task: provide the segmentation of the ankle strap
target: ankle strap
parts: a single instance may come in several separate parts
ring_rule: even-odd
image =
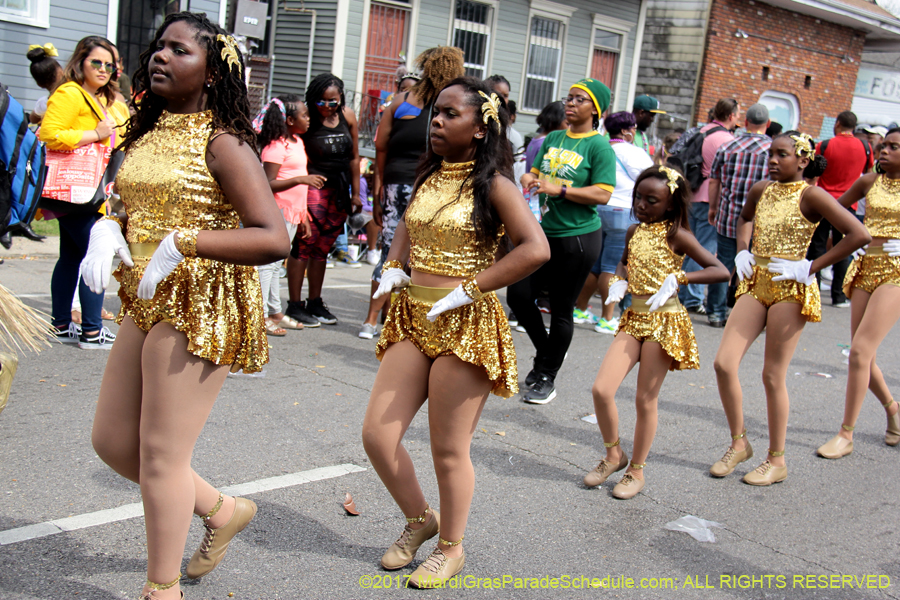
[[[423,523],[427,520],[427,515],[431,512],[430,507],[426,502],[426,509],[422,514],[415,517],[407,517],[406,520],[409,524],[416,523]]]
[[[890,408],[894,402],[893,398],[885,403],[883,403],[883,407],[886,409]]]
[[[456,546],[462,543],[462,542],[464,538],[464,534],[458,541],[448,541],[439,536],[439,543],[450,547]]]
[[[614,447],[619,446],[620,442],[620,438],[617,438],[615,442],[610,443],[604,442],[604,446],[607,448],[610,448]]]
[[[744,438],[747,432],[746,428],[745,427],[740,435],[732,435],[731,437],[733,441],[737,441],[739,439]]]
[[[220,491],[217,503],[214,506],[207,514],[200,517],[207,524],[209,520],[218,513],[223,504],[224,496]]]
[[[165,584],[161,584],[153,582],[147,578],[146,585],[153,590],[157,590],[162,591],[167,590],[173,587],[178,584],[182,576],[183,575],[179,572],[178,576],[174,580],[170,582]]]
[[[855,426],[845,425],[847,424],[842,424],[841,426],[844,431],[851,432],[855,429]]]
[[[646,463],[639,464],[637,463],[632,462],[630,465],[632,469],[639,470],[643,469],[646,465]]]
[[[784,456],[785,452],[784,450],[778,451],[773,451],[772,449],[768,449],[768,455],[774,457],[779,457]]]

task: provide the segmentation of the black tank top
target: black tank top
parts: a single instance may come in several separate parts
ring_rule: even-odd
[[[431,105],[426,105],[421,111],[419,115],[412,119],[393,119],[391,133],[389,138],[386,164],[382,178],[384,184],[391,184],[414,185],[416,168],[421,157],[425,152],[430,121]]]
[[[350,168],[350,162],[353,156],[352,139],[349,126],[342,112],[339,112],[339,122],[336,127],[332,128],[321,125],[316,129],[308,131],[301,136],[303,140],[308,159],[308,174],[317,174],[325,176],[327,180],[324,188],[337,188],[342,175],[348,173]]]

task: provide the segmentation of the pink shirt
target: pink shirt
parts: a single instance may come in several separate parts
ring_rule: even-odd
[[[262,150],[261,159],[263,163],[271,163],[280,165],[276,179],[281,180],[308,175],[307,164],[307,157],[302,140],[298,137],[295,142],[282,138],[271,143]],[[307,219],[307,203],[308,185],[300,184],[283,191],[274,194],[277,204],[282,211],[286,220],[293,224],[299,224]]]
[[[718,131],[710,134],[705,138],[702,149],[703,162],[701,172],[705,179],[697,191],[694,196],[694,202],[709,202],[709,182],[708,178],[718,149],[723,145],[733,140],[735,135],[727,131]],[[701,132],[705,132],[714,127],[719,126],[726,127],[722,122],[714,121],[701,129]]]

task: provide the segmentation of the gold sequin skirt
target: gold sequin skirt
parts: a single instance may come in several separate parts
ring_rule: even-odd
[[[678,370],[699,369],[699,353],[693,330],[692,322],[685,308],[679,303],[677,298],[671,298],[657,311],[649,312],[649,307],[644,304],[645,300],[635,298],[632,305],[620,316],[617,334],[622,333],[628,334],[640,342],[651,341],[659,343],[663,349],[673,360],[670,370]]]
[[[188,337],[188,352],[219,365],[232,365],[232,371],[259,372],[268,361],[268,344],[266,338],[261,290],[257,270],[250,266],[235,265],[201,258],[185,258],[172,273],[157,286],[154,298],[147,301],[137,298],[137,288],[148,260],[135,256],[135,266],[130,268],[121,263],[113,275],[120,283],[119,296],[123,305],[116,321],[120,324],[126,315],[131,317],[140,329],[147,333],[157,322],[166,321]]]
[[[770,272],[767,267],[769,262],[756,257],[757,263],[753,268],[753,275],[748,279],[741,280],[738,284],[735,296],[737,298],[744,294],[749,294],[767,308],[782,302],[793,302],[801,305],[801,313],[808,322],[821,322],[821,303],[818,285],[814,282],[810,285],[791,280],[779,281],[771,280],[778,275]],[[761,261],[766,265],[760,265]]]
[[[453,354],[465,362],[483,367],[492,383],[492,393],[503,398],[511,397],[518,392],[518,376],[515,349],[505,311],[494,293],[485,294],[482,299],[471,304],[442,313],[433,323],[425,317],[435,302],[454,288],[432,288],[410,285],[399,293],[392,302],[376,348],[376,356],[380,361],[390,344],[406,339],[410,341],[431,360],[443,355]]]
[[[853,260],[847,271],[843,284],[843,290],[847,298],[851,297],[853,288],[859,288],[871,294],[878,287],[882,285],[889,285],[900,286],[900,257],[892,257],[884,253],[881,247],[869,249],[866,254],[860,258]]]

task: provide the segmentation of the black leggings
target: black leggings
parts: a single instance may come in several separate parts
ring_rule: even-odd
[[[533,274],[508,288],[507,301],[519,322],[524,327],[536,349],[535,367],[543,374],[555,379],[573,337],[573,309],[591,268],[598,258],[601,247],[601,230],[577,236],[548,238],[551,254],[551,259]],[[545,330],[543,320],[535,300],[543,289],[549,292],[551,314],[549,335]]]

